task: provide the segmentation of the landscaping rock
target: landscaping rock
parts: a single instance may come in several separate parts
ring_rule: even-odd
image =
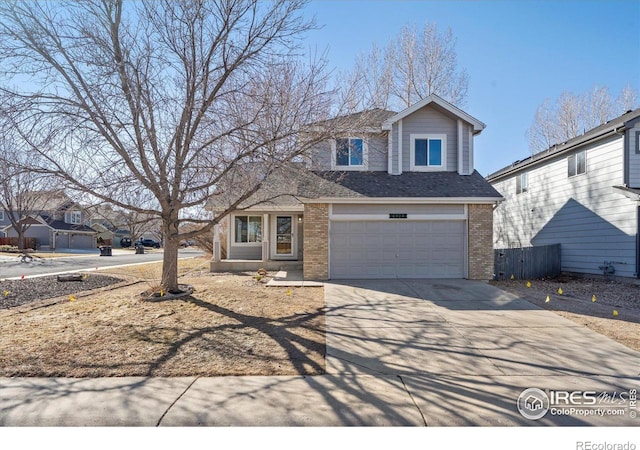
[[[5,309],[20,306],[35,301],[73,294],[83,291],[96,289],[122,282],[122,279],[109,276],[92,274],[88,275],[81,275],[84,281],[73,283],[58,282],[57,276],[50,276],[34,278],[27,278],[23,280],[9,280],[0,282],[0,309]]]

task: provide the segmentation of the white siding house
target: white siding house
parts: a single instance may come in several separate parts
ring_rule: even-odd
[[[606,274],[624,277],[638,277],[638,211],[640,196],[640,155],[637,151],[636,132],[640,132],[635,123],[640,120],[640,110],[636,110],[589,131],[581,136],[515,163],[488,176],[488,181],[506,198],[494,211],[494,248],[522,247],[561,244],[562,272],[601,275]]]

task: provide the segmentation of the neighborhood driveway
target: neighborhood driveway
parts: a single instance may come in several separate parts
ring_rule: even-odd
[[[628,400],[623,406],[627,408],[623,416],[594,415],[548,415],[536,421],[524,418],[516,409],[516,401],[523,390],[529,388],[618,394],[640,388],[640,354],[610,339],[485,283],[462,280],[361,280],[326,285],[327,373],[362,381],[368,376],[388,381],[386,396],[395,389],[407,390],[426,425],[514,425],[551,424],[574,425],[586,424],[616,426],[623,425],[640,425],[640,419],[632,417]],[[616,405],[604,404],[609,409]]]

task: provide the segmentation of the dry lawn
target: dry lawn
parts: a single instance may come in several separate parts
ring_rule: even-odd
[[[143,279],[139,283],[107,291],[76,296],[75,302],[65,298],[38,302],[15,309],[0,311],[0,376],[56,376],[79,377],[118,376],[191,376],[319,374],[325,371],[325,337],[323,288],[268,288],[248,275],[212,275],[207,273],[202,259],[181,262],[182,282],[194,285],[195,291],[192,295],[178,299],[155,301],[142,300],[139,295],[159,280],[159,263],[120,269],[108,272]]]

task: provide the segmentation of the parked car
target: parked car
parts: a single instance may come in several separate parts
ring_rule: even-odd
[[[185,248],[188,247],[195,245],[195,240],[183,240],[180,242],[180,246]]]
[[[161,244],[158,242],[152,239],[145,239],[141,238],[137,241],[137,245],[141,245],[145,247],[160,248]]]
[[[128,237],[124,237],[120,239],[120,243],[122,248],[128,248],[132,246],[132,242],[131,238]]]

